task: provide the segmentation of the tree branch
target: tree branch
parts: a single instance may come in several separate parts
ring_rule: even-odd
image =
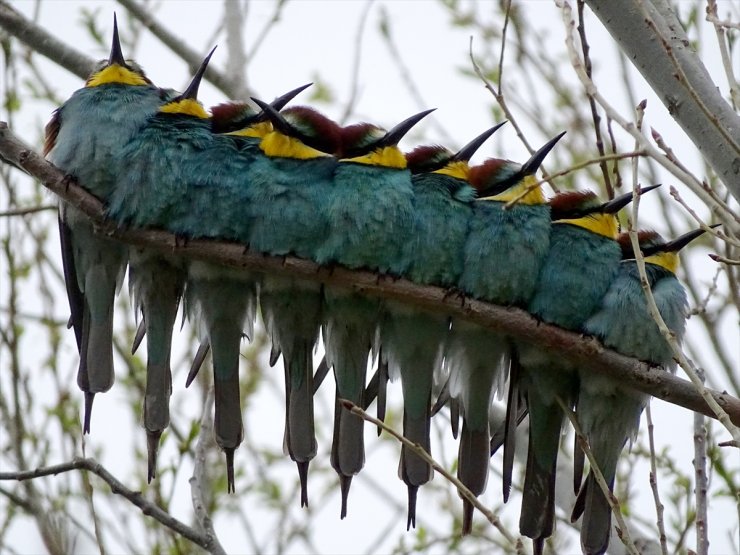
[[[735,198],[740,202],[740,118],[722,96],[703,63],[692,48],[675,14],[667,9],[661,11],[649,0],[631,0],[620,2],[609,0],[585,0],[627,56],[658,95],[669,112],[690,138],[715,172]]]
[[[136,19],[174,53],[188,64],[191,73],[195,73],[203,59],[205,53],[194,50],[178,37],[171,33],[167,28],[154,18],[150,8],[143,6],[135,0],[118,0]],[[249,92],[237,76],[232,77],[219,70],[213,65],[209,64],[204,77],[229,98],[247,100]]]
[[[133,491],[128,488],[94,459],[76,457],[72,461],[52,466],[37,468],[33,470],[10,472],[0,472],[0,481],[14,480],[24,481],[46,476],[55,475],[76,470],[86,470],[98,476],[110,486],[112,493],[122,496],[140,509],[143,514],[151,517],[197,545],[211,552],[214,547],[214,538],[208,533],[202,534],[180,521],[152,502],[145,499],[141,492]]]
[[[15,37],[36,52],[44,56],[84,80],[93,72],[95,60],[60,41],[41,27],[27,19],[4,0],[0,0],[0,26],[10,35]]]
[[[667,372],[605,348],[596,340],[539,321],[523,310],[503,307],[463,297],[441,288],[416,284],[407,280],[365,271],[354,271],[339,267],[322,267],[312,261],[291,257],[278,257],[252,252],[239,244],[204,239],[182,240],[164,230],[144,229],[122,229],[106,219],[103,205],[99,200],[71,180],[13,135],[5,122],[0,122],[0,158],[20,167],[41,181],[44,186],[90,217],[98,233],[123,242],[189,258],[200,259],[235,268],[295,277],[355,291],[361,294],[412,304],[423,309],[452,316],[539,346],[557,353],[583,367],[618,380],[623,385],[693,411],[715,418],[715,414],[691,383]],[[707,390],[735,425],[740,425],[740,400],[725,392]]]

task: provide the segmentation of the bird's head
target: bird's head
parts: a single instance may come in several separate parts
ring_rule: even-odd
[[[406,158],[397,146],[401,139],[422,119],[435,110],[431,109],[419,113],[403,121],[388,131],[370,123],[360,123],[341,128],[341,161],[400,169],[405,169],[407,165]]]
[[[272,125],[273,131],[266,134],[259,146],[267,156],[302,159],[331,156],[338,152],[340,145],[340,127],[334,121],[312,108],[303,106],[290,107],[280,112],[273,106],[253,97],[252,99],[261,108],[264,115]]]
[[[603,203],[593,191],[561,192],[550,200],[551,216],[554,223],[575,225],[586,229],[594,233],[616,240],[619,232],[619,223],[616,214],[633,200],[633,193],[629,192]],[[639,189],[638,193],[641,195],[660,186],[659,184]]]
[[[216,48],[215,46],[204,59],[185,91],[158,109],[160,113],[185,115],[200,119],[208,119],[208,114],[201,103],[197,99],[199,87],[210,60]]]
[[[124,58],[121,47],[117,25],[117,19],[114,13],[114,27],[111,51],[108,59],[100,61],[93,72],[86,81],[85,87],[90,88],[108,84],[120,84],[134,86],[149,86],[152,84],[141,67],[135,62]]]

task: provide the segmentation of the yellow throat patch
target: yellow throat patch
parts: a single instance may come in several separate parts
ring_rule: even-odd
[[[449,163],[443,167],[431,173],[444,175],[463,180],[468,181],[470,167],[466,161],[455,161]]]
[[[673,274],[676,274],[679,262],[679,257],[677,253],[673,252],[665,252],[645,257],[645,263],[653,264],[664,268]]]
[[[161,107],[159,111],[165,113],[190,115],[191,116],[203,119],[208,119],[208,114],[201,104],[196,100],[189,98],[171,102]]]
[[[342,159],[343,162],[349,162],[400,169],[406,169],[407,166],[405,157],[398,147],[394,145],[377,149],[363,156]]]
[[[531,205],[541,205],[545,203],[545,199],[540,186],[535,187],[529,190],[537,181],[534,176],[529,175],[524,177],[521,182],[501,193],[490,197],[484,197],[478,200],[506,202],[510,202],[516,199],[518,204]]]
[[[607,214],[595,213],[580,218],[570,219],[563,219],[552,222],[555,224],[568,224],[584,228],[596,234],[612,239],[616,239],[618,232],[618,220],[613,214]]]
[[[305,160],[331,156],[307,145],[297,139],[276,131],[274,131],[265,135],[259,145],[261,150],[269,157],[277,157],[298,159]]]
[[[263,138],[273,131],[272,123],[268,122],[260,122],[239,130],[227,133],[227,135],[248,137],[257,138]]]
[[[86,83],[85,87],[94,87],[106,84],[119,84],[135,86],[142,86],[150,84],[143,76],[127,68],[117,64],[108,66],[92,75]]]

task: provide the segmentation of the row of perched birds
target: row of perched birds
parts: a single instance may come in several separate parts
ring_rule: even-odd
[[[268,103],[254,99],[261,111],[236,101],[205,110],[196,95],[211,52],[183,94],[155,87],[137,64],[123,58],[115,24],[111,55],[54,114],[47,128],[45,151],[49,160],[106,203],[108,217],[123,227],[159,227],[185,238],[216,238],[243,243],[255,252],[298,257],[404,277],[416,283],[455,289],[474,299],[525,309],[540,320],[597,337],[609,348],[672,370],[672,351],[648,313],[630,237],[618,234],[616,212],[632,200],[632,193],[601,203],[593,192],[565,192],[546,200],[534,176],[543,160],[563,134],[548,142],[523,165],[493,158],[471,168],[470,157],[499,126],[492,127],[455,154],[440,146],[420,146],[405,156],[396,145],[429,111],[419,113],[387,131],[366,122],[342,127],[309,107],[284,107],[304,86]],[[382,396],[387,376],[400,380],[404,398],[403,434],[429,452],[433,388],[445,385],[434,409],[450,404],[455,436],[462,415],[457,476],[477,496],[485,490],[493,444],[489,412],[494,394],[509,390],[504,446],[504,499],[511,489],[515,426],[529,413],[529,443],[519,531],[533,540],[537,552],[553,531],[555,471],[565,406],[574,408],[608,485],[613,486],[618,458],[625,443],[636,435],[647,396],[620,388],[614,380],[591,373],[542,348],[446,315],[284,275],[260,274],[112,241],[96,233],[87,217],[71,204],[62,202],[59,221],[66,285],[80,357],[78,384],[85,395],[84,432],[89,432],[93,397],[113,385],[112,331],[114,298],[127,266],[132,293],[147,339],[147,373],[143,418],[148,440],[148,477],[154,478],[160,436],[169,424],[170,352],[173,329],[181,297],[190,318],[202,329],[204,341],[187,382],[191,382],[209,347],[212,354],[215,396],[215,438],[226,455],[229,491],[234,491],[233,456],[243,437],[238,374],[241,338],[252,334],[258,300],[272,344],[271,365],[282,355],[285,372],[286,404],[284,450],[297,464],[302,484],[301,505],[307,504],[307,469],[317,452],[312,396],[329,368],[334,370],[337,401],[330,461],[340,477],[344,517],[351,480],[364,466],[363,421],[342,405],[341,398],[365,408],[375,395]],[[638,233],[649,282],[662,316],[679,341],[684,331],[688,301],[676,275],[679,249],[703,232],[699,229],[668,243],[652,230]],[[582,452],[577,458],[575,520],[583,513],[582,546],[586,553],[603,553],[608,545],[611,522],[610,506],[590,473],[581,487]],[[433,477],[430,464],[402,445],[399,474],[408,487],[408,525],[415,525],[416,491]],[[380,350],[380,375],[367,387],[368,355]],[[326,354],[315,376],[312,356],[321,330]],[[463,534],[471,530],[473,506],[464,500]]]

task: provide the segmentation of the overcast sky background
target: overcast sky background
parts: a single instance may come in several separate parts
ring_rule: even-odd
[[[416,146],[421,132],[430,141],[457,148],[491,125],[490,108],[494,100],[479,81],[461,75],[461,69],[470,70],[468,30],[451,27],[446,13],[437,3],[420,1],[377,1],[371,6],[363,38],[357,106],[351,121],[366,119],[389,127],[423,108],[436,107],[436,111],[400,144],[406,151]],[[367,3],[358,1],[298,1],[287,4],[280,21],[261,46],[248,71],[249,86],[266,100],[321,76],[339,103],[317,106],[331,117],[340,117],[351,88],[357,30]],[[339,490],[327,506],[316,508],[315,525],[321,529],[316,546],[324,553],[351,553],[369,545],[387,525],[387,539],[375,548],[379,553],[393,547],[405,529],[406,487],[396,476],[398,446],[378,443],[373,429],[366,429],[367,464],[363,473],[353,481],[348,518],[339,521]],[[103,464],[125,482],[130,469],[132,449],[144,449],[144,432],[134,425],[127,402],[115,389],[95,400],[93,432],[87,440],[89,449],[104,448]],[[162,2],[155,17],[202,54],[219,43],[211,64],[223,69],[227,52],[223,36],[213,37],[223,10],[221,2]],[[113,2],[63,2],[42,2],[39,22],[63,41],[96,58],[108,57],[108,49],[97,46],[79,24],[79,8],[99,10],[103,21],[117,9],[121,36],[125,39],[128,32],[124,9]],[[612,103],[625,114],[632,113],[627,99],[622,95],[616,49],[595,17],[588,17],[588,29],[596,81]],[[146,31],[135,54],[124,50],[125,56],[136,58],[156,84],[180,89],[191,79],[187,66]],[[668,447],[689,473],[693,456],[692,414],[659,401],[653,403],[659,445]],[[648,98],[649,124],[668,137],[679,158],[698,175],[702,172],[698,154],[639,75],[633,71],[638,99]],[[561,16],[553,3],[542,0],[520,3],[544,48],[565,52]],[[259,423],[245,421],[248,431],[271,449],[281,444],[283,423],[282,392],[274,391],[257,398],[260,406],[249,409],[265,415]],[[709,528],[712,553],[737,550],[737,510],[730,501],[711,502]],[[387,12],[393,36],[425,104],[415,103],[377,30],[382,11]],[[503,128],[477,153],[473,163],[494,155],[522,161],[528,157],[510,125]],[[48,104],[33,101],[18,117],[16,132],[29,142],[37,141],[42,127],[51,116]],[[319,397],[316,418],[324,423],[318,457],[329,457],[334,384],[326,384]],[[251,2],[245,35],[248,50],[275,9],[272,1]],[[45,61],[42,66],[64,99],[81,86],[80,79]],[[173,515],[190,522],[192,512],[187,469],[176,477],[181,503],[173,503]],[[239,527],[222,519],[215,526],[226,551],[239,552],[244,543]],[[13,531],[13,545],[22,553],[44,550],[35,530],[17,525]],[[426,506],[423,488],[419,500],[419,523],[449,527],[449,518],[437,508]],[[173,403],[194,402],[182,386],[187,368],[175,368]],[[714,273],[714,266],[703,251],[692,256],[692,268],[708,281]],[[641,512],[652,522],[654,510],[649,490],[647,468],[643,467]],[[457,454],[456,445],[446,435],[443,448],[433,439],[434,454],[449,463]],[[704,58],[719,87],[727,88],[718,57],[710,52]],[[207,83],[201,87],[200,98],[207,107],[227,100]],[[510,503],[500,515],[513,532],[517,530],[519,503]],[[500,485],[493,477],[482,500],[490,506],[501,502]],[[649,197],[642,203],[644,220],[659,231],[665,231],[654,212]],[[287,457],[273,469],[292,479],[296,467]],[[738,342],[737,322],[726,322],[723,340]],[[524,125],[529,141],[538,146],[548,139]],[[71,368],[77,364],[72,332],[66,333]],[[265,525],[255,532],[259,535],[274,533],[273,523],[265,511]],[[15,6],[30,17],[37,4],[19,1]],[[377,476],[385,486],[379,493],[363,475]],[[391,398],[400,401],[400,386],[391,387]],[[113,22],[104,25],[107,46]],[[325,483],[320,478],[309,481],[309,488]],[[689,322],[689,334],[702,334]],[[64,314],[66,303],[59,300],[59,313]],[[294,517],[301,518],[296,497]],[[251,457],[241,448],[236,457]],[[674,181],[664,176],[664,189]],[[24,338],[32,349],[34,336]],[[165,451],[159,463],[163,465],[169,453]],[[481,2],[478,9],[484,13],[487,3]],[[283,373],[280,362],[273,371]],[[473,37],[474,50],[481,39]],[[734,351],[740,369],[740,352]],[[712,385],[723,388],[720,379]]]

